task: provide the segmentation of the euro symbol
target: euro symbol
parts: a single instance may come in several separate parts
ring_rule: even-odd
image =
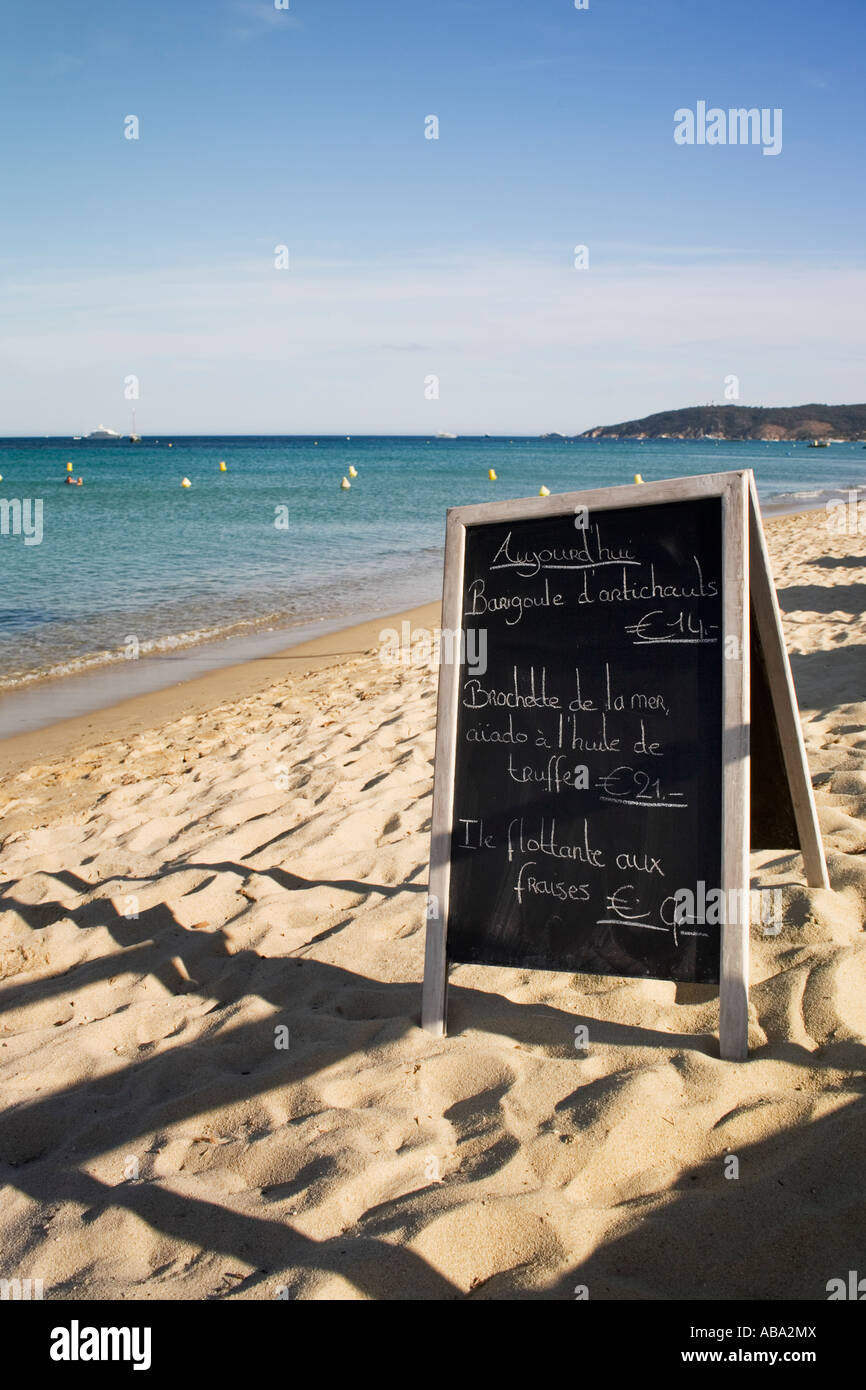
[[[626,627],[625,631],[634,635],[640,640],[650,640],[650,631],[651,625],[650,621],[653,617],[662,613],[662,610],[651,610],[642,617],[636,624]],[[646,626],[647,632],[643,631]]]
[[[624,900],[621,895],[633,892],[633,885],[624,885],[616,890],[613,894],[608,895],[607,902],[609,910],[616,913],[620,918],[630,921],[650,916],[649,911],[642,912],[637,910],[639,904],[636,902],[630,903]]]
[[[617,790],[619,779],[621,773],[631,774],[633,770],[629,765],[621,765],[609,773],[599,778],[596,785],[600,789],[607,794],[614,797],[623,795],[626,793]]]

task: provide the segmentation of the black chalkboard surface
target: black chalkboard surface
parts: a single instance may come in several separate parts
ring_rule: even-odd
[[[749,865],[750,829],[756,846],[800,847],[807,883],[827,888],[829,881],[753,475],[741,471],[450,509],[447,517],[442,650],[460,653],[440,665],[422,1023],[433,1034],[445,1032],[448,967],[460,962],[718,984],[720,1056],[741,1061],[748,1053]],[[749,788],[751,753],[758,778]]]
[[[467,527],[463,581],[465,628],[485,635],[466,646],[471,655],[486,652],[486,671],[478,659],[461,664],[452,840],[448,954],[450,960],[685,981],[719,982],[719,922],[690,922],[673,895],[688,887],[696,899],[720,887],[722,786],[722,499],[713,497],[659,505]]]

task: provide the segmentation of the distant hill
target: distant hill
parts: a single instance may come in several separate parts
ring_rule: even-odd
[[[662,412],[636,420],[590,429],[577,436],[582,439],[609,438],[673,438],[688,439],[711,438],[727,440],[807,440],[817,439],[866,440],[866,404],[833,406],[818,404],[776,408],[731,405],[690,407]]]

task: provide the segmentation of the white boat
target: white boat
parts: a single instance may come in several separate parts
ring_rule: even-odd
[[[439,439],[455,439],[459,437],[456,434],[444,432],[440,432],[435,436]]]
[[[118,433],[105,427],[101,423],[98,428],[87,435],[86,438],[92,440],[105,440],[120,439],[122,436]]]

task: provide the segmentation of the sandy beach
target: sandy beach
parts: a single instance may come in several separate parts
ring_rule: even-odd
[[[585,1285],[591,1299],[825,1300],[827,1281],[863,1267],[866,1055],[866,584],[866,536],[834,534],[823,512],[773,519],[767,531],[833,888],[807,889],[798,854],[773,851],[752,856],[753,887],[781,888],[785,927],[774,938],[753,925],[749,1063],[740,1066],[717,1059],[718,999],[706,989],[657,982],[459,966],[451,974],[448,1037],[434,1039],[419,1028],[436,702],[435,670],[382,664],[377,636],[391,618],[0,744],[0,1075],[4,1099],[0,1135],[2,1276],[43,1279],[46,1298],[571,1299]],[[436,626],[437,604],[408,614],[413,626]],[[589,1027],[588,1052],[574,1052],[575,1023]]]

